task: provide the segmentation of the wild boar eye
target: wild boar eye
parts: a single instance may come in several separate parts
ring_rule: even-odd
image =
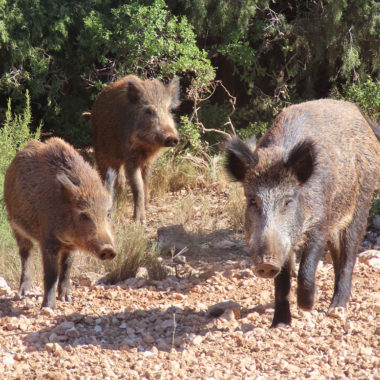
[[[259,206],[259,202],[257,198],[251,198],[249,201],[249,206],[252,206],[258,208]]]
[[[149,116],[153,116],[155,115],[155,111],[150,107],[149,107],[145,109],[145,114]]]
[[[289,206],[294,202],[293,199],[289,198],[290,199],[286,199],[284,202],[284,206],[287,207]]]
[[[111,210],[108,210],[107,215],[107,219],[110,220],[111,220]]]
[[[91,217],[86,213],[80,213],[80,215],[79,216],[81,221],[84,222],[89,222],[91,221]]]

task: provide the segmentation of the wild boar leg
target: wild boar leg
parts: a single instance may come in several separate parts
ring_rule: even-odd
[[[144,197],[145,195],[144,204],[146,210],[147,206],[149,199],[149,183],[151,171],[151,165],[147,164],[142,167],[142,177],[144,185]]]
[[[271,327],[275,327],[280,324],[284,324],[291,325],[291,317],[289,300],[289,296],[291,285],[291,269],[289,265],[285,265],[282,269],[280,273],[276,276],[274,280],[275,288],[275,309],[274,316]]]
[[[368,214],[368,208],[363,208],[359,209],[351,223],[341,234],[340,250],[333,251],[332,254],[335,276],[335,281],[333,297],[329,308],[328,313],[332,312],[335,307],[346,307],[348,301],[350,296],[351,290],[352,275],[355,263],[359,245],[365,232]]]
[[[126,175],[128,179],[129,179],[132,191],[134,203],[134,212],[133,216],[135,220],[143,222],[145,221],[145,203],[144,188],[144,184],[140,167],[133,166],[130,164],[125,164]]]
[[[315,277],[317,266],[326,244],[326,236],[319,231],[319,236],[313,239],[311,236],[311,240],[304,251],[301,260],[299,268],[298,276],[297,299],[298,306],[302,309],[309,311],[313,308],[315,292]]]
[[[61,301],[71,302],[72,298],[71,297],[71,292],[70,273],[74,257],[70,252],[61,252],[60,257],[60,263],[59,267],[60,269],[59,273],[58,292],[58,296]]]
[[[41,244],[41,249],[43,261],[44,275],[44,296],[41,308],[42,307],[49,307],[55,310],[56,304],[56,294],[58,279],[58,275],[59,253],[60,247],[57,241],[46,241]]]
[[[15,232],[15,236],[19,249],[19,253],[21,260],[22,269],[21,270],[21,276],[19,290],[19,295],[27,295],[30,288],[32,284],[31,255],[31,250],[34,244],[30,240],[23,237]]]

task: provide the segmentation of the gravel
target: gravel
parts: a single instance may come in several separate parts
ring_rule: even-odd
[[[10,293],[1,297],[0,356],[3,365],[0,369],[1,379],[47,378],[52,379],[268,379],[300,378],[323,379],[379,379],[380,355],[380,290],[379,281],[380,269],[369,264],[375,257],[380,258],[380,250],[362,253],[355,268],[352,297],[347,313],[343,316],[327,316],[326,312],[333,288],[332,265],[321,262],[317,275],[319,287],[315,309],[309,314],[297,309],[293,292],[291,300],[293,320],[292,326],[269,329],[273,313],[273,282],[257,278],[247,268],[239,269],[239,259],[201,282],[196,276],[188,279],[170,279],[162,281],[164,291],[150,285],[138,287],[122,284],[114,286],[96,285],[89,286],[75,285],[73,291],[73,300],[71,304],[58,301],[56,310],[39,308],[42,289],[36,288],[35,295],[19,300]]]

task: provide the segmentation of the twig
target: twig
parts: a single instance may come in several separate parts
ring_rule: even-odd
[[[173,313],[173,327],[172,342],[172,350],[174,347],[175,333],[177,324],[176,322],[175,313]]]
[[[201,91],[196,91],[193,89],[189,91],[189,97],[193,99],[194,103],[193,112],[189,120],[191,123],[195,119],[194,123],[200,130],[202,134],[210,132],[217,133],[229,138],[231,135],[236,136],[236,132],[232,122],[231,117],[235,111],[236,99],[228,90],[220,80],[211,83],[211,93],[207,96],[203,98],[201,96]],[[199,119],[198,112],[200,109],[199,104],[210,99],[214,94],[219,85],[225,92],[228,95],[230,104],[231,104],[232,108],[231,112],[227,115],[227,121],[223,126],[229,126],[231,130],[231,133],[216,129],[212,128],[206,128],[203,123]]]

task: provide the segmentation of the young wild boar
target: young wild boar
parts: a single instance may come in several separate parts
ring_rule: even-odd
[[[245,229],[247,242],[256,274],[264,278],[274,278],[275,290],[275,311],[272,326],[291,323],[289,296],[295,253],[301,255],[298,275],[297,303],[303,310],[311,310],[314,303],[316,267],[327,247],[331,252],[335,275],[335,286],[329,313],[340,307],[345,308],[350,295],[352,274],[359,245],[364,234],[372,196],[380,174],[380,144],[375,135],[380,129],[373,123],[369,124],[355,105],[347,102],[323,99],[291,106],[280,113],[253,151],[238,138],[231,139],[227,146],[227,168],[234,178],[243,184],[247,203]]]
[[[69,144],[58,138],[51,138],[44,143],[37,141],[32,141],[16,154],[6,173],[4,185],[4,198],[10,224],[17,242],[22,265],[22,271],[19,291],[21,295],[26,295],[31,285],[31,257],[32,241],[38,242],[42,253],[44,272],[44,295],[42,307],[55,308],[57,282],[59,299],[71,301],[71,288],[69,276],[73,259],[71,253],[76,249],[86,251],[102,260],[111,259],[116,255],[113,244],[113,236],[109,220],[109,215],[112,203],[112,191],[116,173],[109,171],[104,186],[98,174]]]
[[[82,114],[91,119],[96,162],[100,173],[104,180],[107,168],[111,167],[118,172],[123,167],[132,189],[134,204],[134,219],[144,222],[148,193],[148,183],[151,166],[162,147],[174,147],[178,142],[178,133],[171,113],[179,104],[179,81],[175,78],[166,86],[157,80],[142,80],[132,74],[104,88],[96,99],[91,112]]]

